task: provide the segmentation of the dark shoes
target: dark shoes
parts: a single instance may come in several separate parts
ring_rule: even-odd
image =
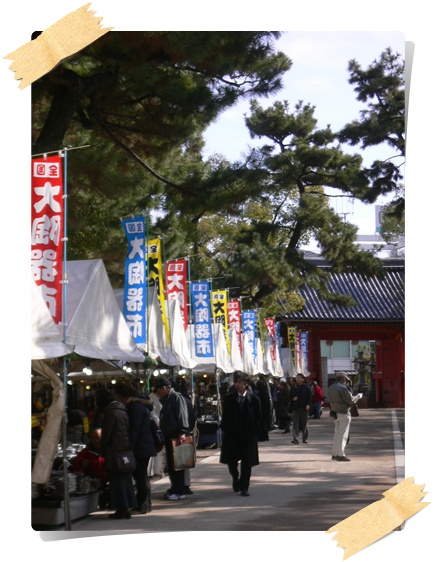
[[[232,484],[233,490],[235,493],[240,492],[240,495],[244,497],[248,497],[249,495],[248,490],[246,489],[241,489],[240,486],[239,482],[237,479],[233,479],[233,483]]]
[[[131,512],[134,514],[146,514],[151,512],[152,510],[151,506],[148,506],[144,505],[141,507],[137,507],[132,509]]]
[[[332,456],[331,459],[336,461],[343,462],[350,462],[348,461],[352,460],[345,456]]]
[[[108,516],[109,518],[114,519],[129,519],[132,517],[131,516],[130,512],[126,510],[121,510],[123,511],[116,511]]]
[[[133,508],[132,511],[133,514],[146,514],[150,512],[151,510],[144,509],[138,508]]]
[[[294,439],[294,440],[291,441],[291,443],[295,444],[299,444],[299,441]]]
[[[308,441],[307,440],[303,440],[303,443],[308,443]]]

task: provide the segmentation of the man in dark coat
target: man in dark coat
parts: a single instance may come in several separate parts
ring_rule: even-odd
[[[296,377],[296,383],[290,393],[290,407],[292,411],[293,438],[292,443],[297,445],[300,441],[298,439],[300,430],[302,433],[303,443],[308,443],[307,439],[308,435],[308,423],[309,413],[312,403],[312,392],[310,386],[305,382],[305,378],[303,374],[299,373]]]
[[[289,413],[290,401],[290,388],[285,378],[284,377],[280,379],[277,395],[277,421],[279,428],[284,430],[283,433],[290,433],[290,417]]]
[[[160,416],[160,428],[164,437],[167,462],[167,469],[171,484],[170,490],[163,497],[168,500],[180,500],[185,498],[185,491],[184,470],[175,470],[174,465],[172,439],[179,439],[182,443],[189,433],[189,419],[186,401],[181,394],[175,391],[168,379],[164,378],[156,382],[155,391],[162,405]]]
[[[234,377],[234,384],[236,391],[227,393],[224,399],[222,417],[220,426],[222,431],[222,442],[220,458],[220,463],[227,464],[233,481],[233,488],[234,492],[240,492],[241,496],[249,496],[248,492],[252,467],[259,464],[258,445],[258,436],[262,429],[262,417],[260,400],[252,391],[248,390],[250,380],[248,374],[235,370]],[[240,460],[240,475],[237,467]]]

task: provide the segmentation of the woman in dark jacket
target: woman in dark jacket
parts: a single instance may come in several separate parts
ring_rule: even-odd
[[[103,416],[101,442],[101,452],[105,459],[105,467],[108,471],[109,475],[110,506],[116,511],[108,516],[111,518],[118,519],[129,519],[131,516],[129,509],[136,506],[135,495],[131,473],[121,473],[117,471],[114,458],[114,453],[119,452],[124,452],[130,450],[129,427],[129,420],[125,406],[120,402],[114,399],[109,391],[103,390],[98,393],[96,399],[96,403],[99,410],[103,412]]]
[[[136,462],[136,467],[132,474],[136,485],[136,494],[137,506],[133,511],[144,514],[151,512],[151,488],[147,473],[148,465],[151,457],[156,456],[157,452],[151,428],[150,419],[150,412],[141,399],[135,399],[135,390],[129,385],[125,383],[118,383],[114,388],[116,398],[122,402],[126,407],[129,420],[129,433],[130,447],[134,454]]]

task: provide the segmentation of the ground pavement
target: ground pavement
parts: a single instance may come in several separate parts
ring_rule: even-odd
[[[253,468],[248,498],[233,492],[227,466],[219,463],[219,449],[199,449],[196,467],[191,472],[191,487],[194,493],[179,501],[169,501],[162,498],[169,485],[168,477],[152,481],[152,513],[132,516],[129,520],[108,520],[108,511],[98,511],[71,523],[70,537],[97,536],[101,534],[147,533],[184,531],[324,531],[368,505],[382,498],[382,493],[404,478],[404,410],[378,409],[361,409],[359,417],[352,419],[349,444],[345,452],[352,462],[339,462],[331,460],[331,448],[333,433],[333,421],[325,411],[320,420],[309,419],[309,444],[291,445],[292,434],[285,434],[279,429],[270,432],[269,441],[259,443],[260,465]],[[56,540],[57,530],[41,531],[41,539]]]

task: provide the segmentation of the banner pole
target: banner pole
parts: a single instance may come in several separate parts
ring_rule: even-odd
[[[191,297],[191,272],[190,255],[186,256],[187,266],[187,281],[188,289],[187,287],[188,310],[188,317],[189,343],[191,361],[193,358],[193,335],[194,337],[193,328],[192,308]],[[195,401],[196,398],[195,391],[194,370],[195,369],[191,368],[191,395]]]
[[[145,344],[144,348],[146,351],[146,356],[150,359],[150,329],[149,320],[150,316],[149,311],[150,302],[149,279],[149,260],[148,256],[149,240],[149,214],[147,210],[144,215],[145,227],[145,261],[146,269],[145,273],[146,279],[146,288],[145,286],[146,296],[145,319],[146,333]],[[150,393],[151,386],[150,383],[151,375],[151,371],[150,367],[147,367],[148,372],[146,389],[147,395]]]
[[[67,360],[65,356],[63,358],[63,376],[64,398],[63,427],[62,435],[63,465],[64,497],[64,522],[65,530],[71,530],[70,507],[70,502],[68,480],[68,462],[66,457],[67,439]],[[67,258],[67,225],[68,175],[67,151],[65,148],[63,152],[64,164],[63,170],[64,182],[63,180],[64,187],[63,196],[64,200],[63,211],[64,215],[63,236],[63,256],[62,293],[62,312],[63,334],[63,341],[66,345],[66,326],[67,322],[66,311],[67,281],[67,270],[66,266]]]

